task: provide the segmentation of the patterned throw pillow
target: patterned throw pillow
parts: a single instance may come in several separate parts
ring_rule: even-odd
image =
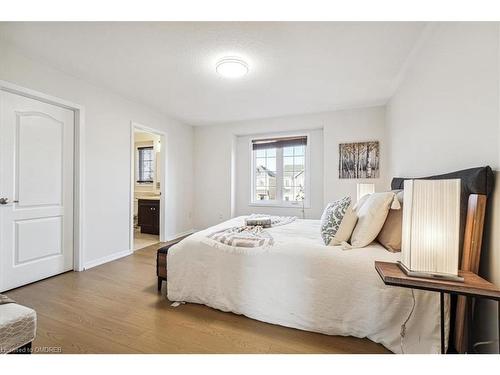
[[[348,196],[328,204],[323,213],[321,219],[321,235],[325,245],[329,245],[330,243],[337,233],[348,208],[349,208],[352,199]]]

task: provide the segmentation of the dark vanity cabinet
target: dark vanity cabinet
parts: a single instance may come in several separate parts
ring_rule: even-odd
[[[141,229],[141,233],[145,233],[159,235],[160,213],[160,200],[138,199],[138,224]]]

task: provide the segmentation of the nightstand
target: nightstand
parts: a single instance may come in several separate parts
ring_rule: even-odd
[[[459,271],[459,276],[464,277],[464,282],[460,282],[430,279],[419,278],[407,276],[396,263],[376,261],[375,268],[385,285],[387,285],[438,292],[440,293],[440,310],[441,318],[440,322],[441,334],[441,354],[445,353],[444,314],[444,293],[460,295],[467,297],[468,310],[468,327],[471,331],[472,323],[471,308],[473,298],[484,298],[498,301],[499,338],[500,336],[500,289],[493,284],[473,273],[468,271]],[[471,349],[471,335],[469,330],[468,339],[468,348]]]

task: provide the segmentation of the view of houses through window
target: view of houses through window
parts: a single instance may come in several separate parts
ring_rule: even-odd
[[[300,201],[304,200],[305,166],[305,146],[299,146],[287,147],[283,148],[283,169],[284,173],[283,180],[283,199],[286,201]]]
[[[254,202],[264,201],[295,202],[303,201],[305,198],[305,145],[298,145],[279,148],[274,148],[258,149],[253,151],[254,159]]]

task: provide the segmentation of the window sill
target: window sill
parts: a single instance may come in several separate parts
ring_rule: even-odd
[[[250,207],[266,207],[283,208],[310,209],[310,204],[306,203],[305,203],[303,207],[301,203],[300,203],[295,204],[291,203],[277,202],[268,203],[260,202],[251,202],[247,205]]]

